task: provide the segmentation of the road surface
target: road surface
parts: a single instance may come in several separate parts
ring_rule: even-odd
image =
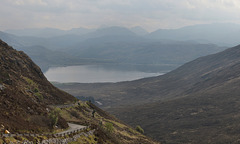
[[[84,128],[86,128],[86,126],[76,124],[68,123],[69,127],[68,129],[62,132],[56,133],[58,134],[62,134],[76,131],[77,130]]]

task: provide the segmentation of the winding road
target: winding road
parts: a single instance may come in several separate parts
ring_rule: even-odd
[[[59,134],[70,133],[80,129],[83,129],[87,127],[87,126],[80,125],[76,124],[68,123],[69,127],[68,129],[62,132],[56,133]]]

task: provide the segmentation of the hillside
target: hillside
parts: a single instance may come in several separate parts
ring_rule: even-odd
[[[0,66],[0,83],[2,87],[0,93],[2,102],[0,108],[2,112],[0,117],[0,123],[4,124],[9,127],[14,131],[20,129],[24,129],[35,130],[49,127],[46,125],[40,126],[42,125],[35,124],[34,119],[42,119],[47,113],[46,109],[46,105],[51,104],[62,104],[67,102],[71,102],[75,100],[75,98],[68,94],[64,92],[57,89],[49,83],[43,74],[38,66],[34,64],[30,58],[25,54],[23,52],[19,52],[10,47],[2,41],[0,41],[0,59],[1,57]],[[26,120],[30,118],[30,121]]]
[[[240,61],[239,57],[240,51],[240,45],[220,53],[201,58],[191,62],[176,70],[164,76],[175,83],[164,83],[170,86],[174,86],[174,90],[166,90],[170,93],[165,93],[167,97],[175,97],[174,99],[168,100],[164,100],[135,107],[123,108],[122,110],[116,109],[111,109],[111,111],[119,116],[119,118],[131,124],[142,124],[143,128],[145,128],[148,134],[159,140],[171,143],[238,143],[239,136],[238,132],[240,119],[239,114],[239,95],[240,91],[238,87],[240,83],[239,79]],[[163,91],[165,89],[159,89],[159,91]],[[182,86],[178,85],[182,82]]]
[[[140,125],[146,130],[146,134],[166,143],[238,143],[239,136],[238,132],[240,119],[239,114],[240,105],[239,104],[239,95],[240,91],[239,86],[240,82],[239,79],[240,61],[239,57],[240,51],[240,45],[219,53],[199,58],[184,65],[173,71],[161,76],[134,81],[111,84],[71,84],[61,87],[67,90],[76,90],[75,95],[93,96],[98,101],[103,103],[103,108],[112,113],[122,120],[132,125]],[[91,87],[91,91],[87,90]],[[80,89],[77,92],[76,88]]]
[[[127,125],[113,116],[102,110],[91,103],[89,102],[78,102],[78,104],[72,107],[66,108],[62,108],[60,112],[61,116],[63,116],[67,121],[79,124],[85,125],[89,125],[91,129],[95,130],[94,134],[91,139],[92,139],[92,141],[86,142],[81,140],[75,143],[84,143],[105,144],[135,144],[139,143],[150,144],[159,144],[159,143],[143,135],[139,132],[137,131],[133,128]],[[94,118],[92,117],[92,113],[93,109],[95,111]]]
[[[1,99],[0,108],[1,112],[0,117],[1,130],[0,143],[23,142],[24,139],[35,143],[38,141],[47,140],[52,137],[46,134],[53,134],[68,129],[68,122],[89,126],[87,130],[82,132],[92,131],[92,134],[83,136],[77,139],[77,143],[110,143],[108,144],[137,143],[142,142],[152,144],[158,143],[145,136],[135,130],[109,114],[90,103],[78,101],[73,96],[62,91],[54,87],[45,77],[38,66],[34,64],[30,58],[24,53],[16,50],[9,46],[4,42],[0,40],[0,101]],[[21,134],[27,134],[27,136],[20,136],[6,137],[2,135],[4,130],[8,130],[12,134],[20,133]],[[45,134],[44,136],[34,136],[34,134]],[[95,111],[95,118],[92,117],[92,112]],[[4,129],[2,129],[2,125],[4,125]],[[72,133],[69,137],[73,137]]]

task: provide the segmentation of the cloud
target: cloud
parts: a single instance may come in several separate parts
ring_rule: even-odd
[[[47,3],[42,0],[7,0],[8,2],[14,5],[22,6],[25,5],[47,5]]]
[[[130,27],[139,25],[151,30],[159,28],[175,28],[187,25],[200,23],[223,22],[240,22],[240,0],[147,0],[149,1],[143,0],[6,0],[0,3],[0,14],[1,18],[0,29],[38,27],[55,27],[64,29],[68,29],[74,27],[97,27],[103,25],[120,25]]]
[[[239,18],[238,12],[240,9],[240,1],[230,0],[216,0],[208,1],[204,0],[200,1],[191,1],[189,0],[188,2],[193,8],[183,12],[180,16],[186,19],[194,20],[211,21],[217,21],[221,22],[222,21],[235,20],[239,20],[240,16]]]

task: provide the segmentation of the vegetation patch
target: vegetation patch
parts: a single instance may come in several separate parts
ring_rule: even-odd
[[[141,133],[142,135],[144,132],[144,131],[138,124],[138,127],[137,125],[135,129],[137,129],[135,130]]]
[[[87,137],[85,136],[81,136],[81,137],[76,140],[78,141],[68,143],[71,144],[98,144],[97,139],[94,135],[91,135]]]
[[[51,127],[54,128],[58,122],[59,118],[60,110],[59,108],[55,108],[54,111],[53,109],[49,115],[49,117],[51,121]]]
[[[6,72],[0,71],[0,83],[3,83],[5,80],[10,78],[9,74]]]
[[[105,120],[107,121],[117,126],[118,126],[118,127],[123,129],[127,127],[127,126],[121,123],[111,120]]]
[[[38,84],[33,81],[32,79],[22,76],[24,80],[28,83],[28,91],[32,93],[34,93],[32,94],[38,98],[38,99],[42,101],[43,100],[43,96],[40,91],[38,87]]]
[[[112,133],[114,130],[113,124],[108,122],[106,122],[105,125],[105,129],[110,133]]]

